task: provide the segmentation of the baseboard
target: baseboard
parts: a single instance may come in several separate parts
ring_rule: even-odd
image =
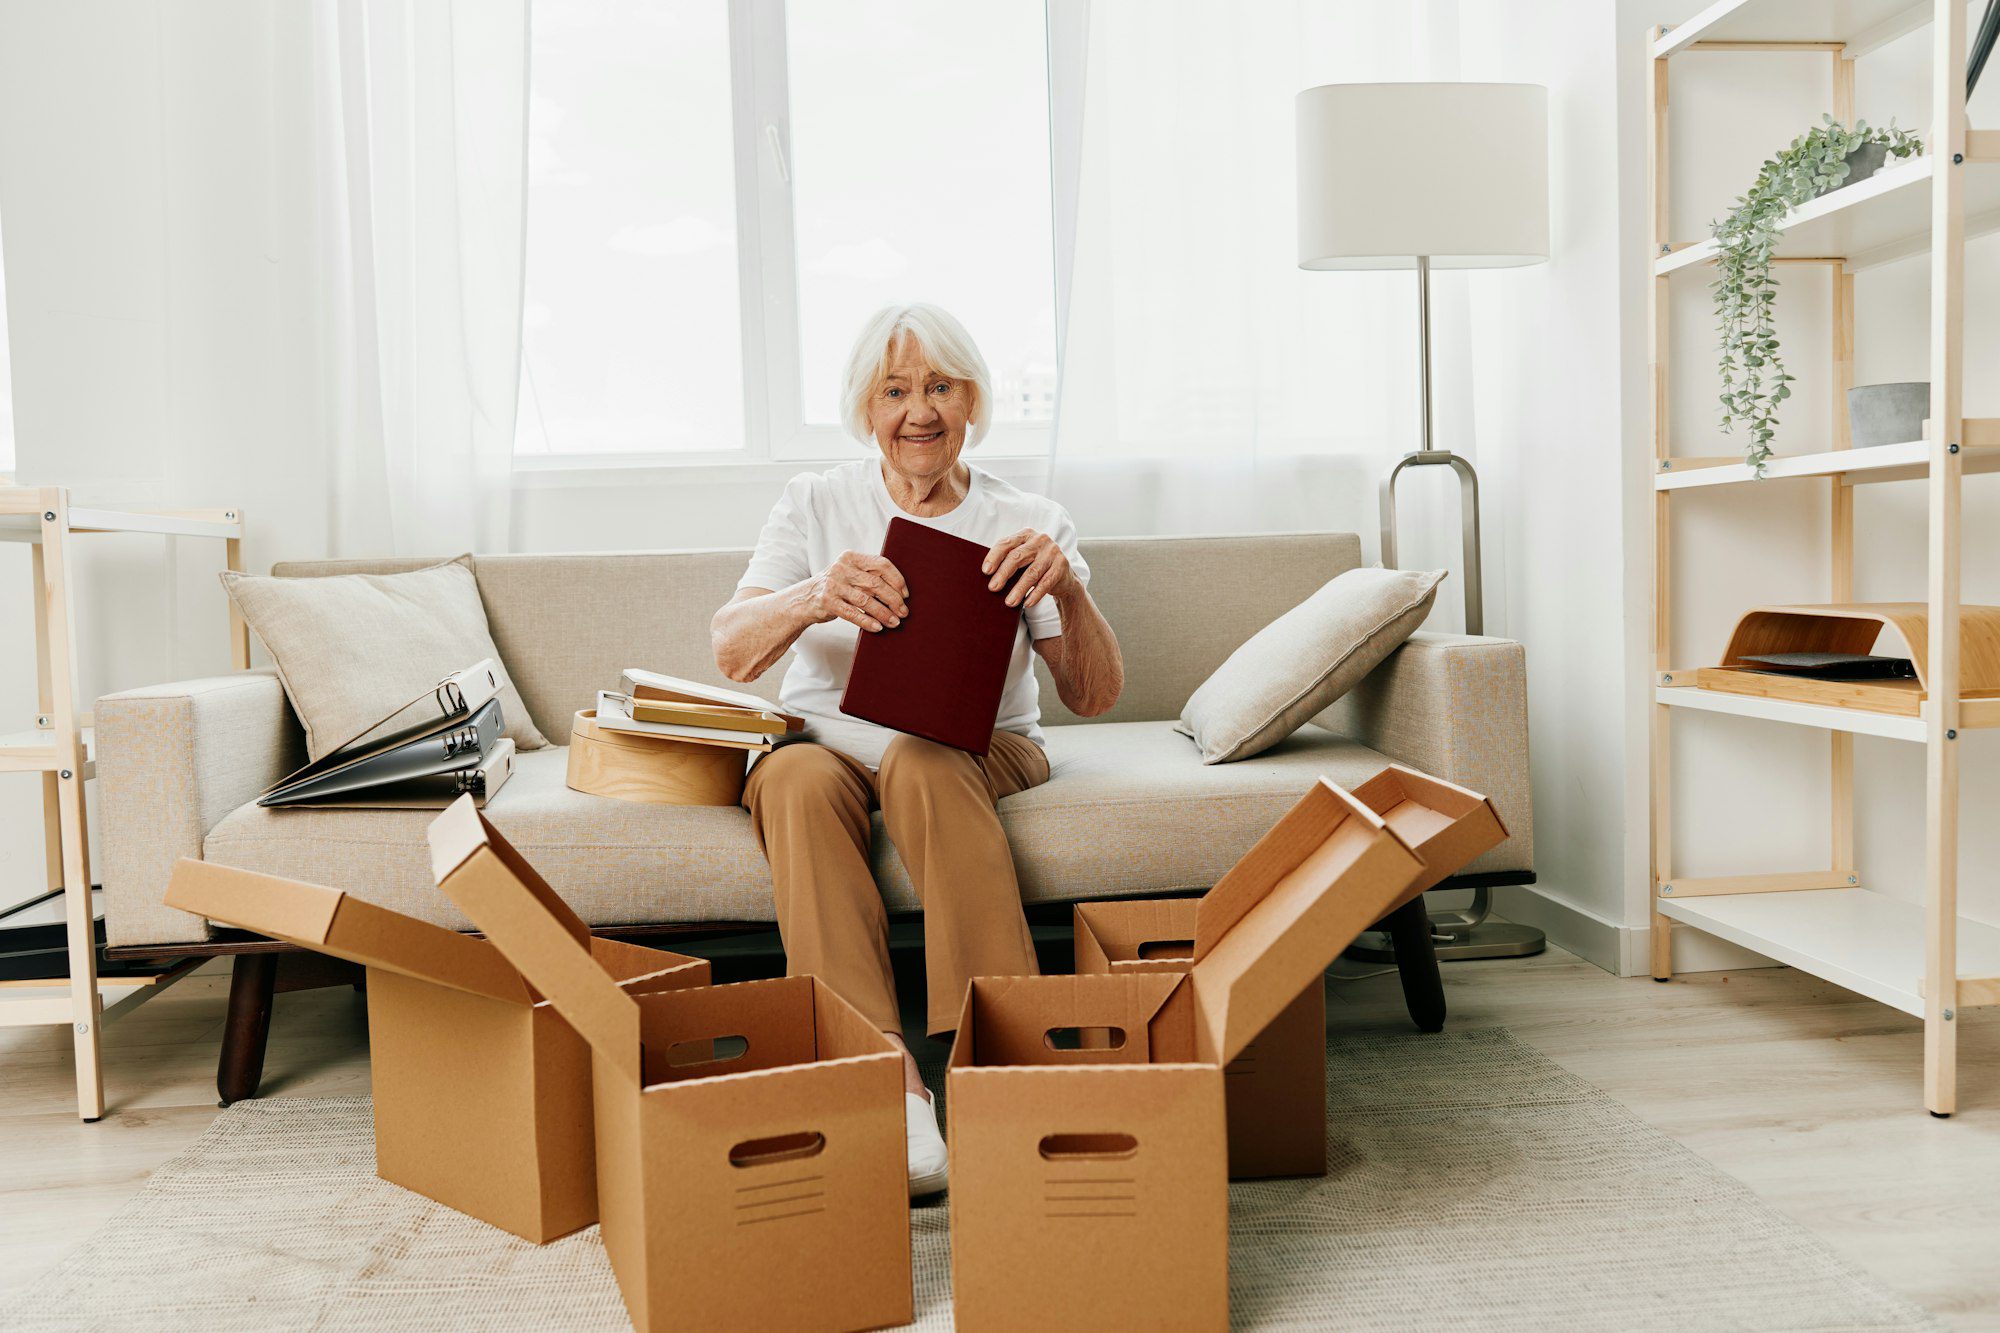
[[[1552,943],[1617,976],[1644,976],[1650,973],[1650,927],[1619,924],[1551,893],[1544,885],[1498,887],[1492,891],[1495,911],[1507,919],[1542,929]],[[1694,928],[1684,926],[1673,931],[1673,966],[1675,973],[1736,970],[1780,965],[1765,957]]]

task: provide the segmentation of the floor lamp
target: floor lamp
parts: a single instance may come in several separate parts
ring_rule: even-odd
[[[1544,262],[1549,256],[1547,90],[1537,85],[1464,83],[1323,84],[1296,94],[1298,264],[1308,270],[1415,269],[1421,431],[1418,449],[1404,455],[1381,485],[1381,551],[1384,567],[1397,566],[1395,487],[1400,474],[1412,466],[1448,466],[1460,479],[1466,633],[1484,632],[1477,478],[1470,461],[1435,444],[1430,291],[1432,270],[1521,266]],[[1440,959],[1510,956],[1539,952],[1546,944],[1541,930],[1488,919],[1490,890],[1478,886],[1470,909],[1432,915]],[[1364,956],[1394,956],[1364,945]]]

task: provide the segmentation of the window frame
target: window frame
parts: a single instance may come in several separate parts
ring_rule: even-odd
[[[854,458],[857,445],[840,427],[804,421],[793,196],[791,185],[787,0],[728,0],[732,122],[744,430],[742,447],[711,450],[512,454],[514,472],[598,474],[657,470],[690,476],[704,470],[718,474],[762,464],[834,463]],[[1054,423],[1015,423],[993,424],[978,449],[983,467],[998,459],[1018,459],[1044,465],[1052,449]],[[1055,67],[1049,63],[1053,115]],[[1045,35],[1052,19],[1044,7]]]

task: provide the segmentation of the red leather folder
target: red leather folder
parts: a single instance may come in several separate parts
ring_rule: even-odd
[[[840,710],[848,715],[980,755],[988,751],[1022,614],[1021,608],[1006,605],[1007,588],[991,592],[981,566],[988,547],[900,517],[890,520],[882,554],[902,574],[910,590],[910,616],[894,628],[861,633]]]

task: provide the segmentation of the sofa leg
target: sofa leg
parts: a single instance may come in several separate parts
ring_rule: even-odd
[[[217,1071],[217,1087],[222,1107],[255,1095],[261,1080],[280,957],[275,953],[238,954],[234,960],[228,1009]]]
[[[1383,919],[1382,927],[1390,934],[1408,1010],[1417,1027],[1424,1032],[1441,1032],[1445,1024],[1446,1004],[1424,896],[1420,895]]]

